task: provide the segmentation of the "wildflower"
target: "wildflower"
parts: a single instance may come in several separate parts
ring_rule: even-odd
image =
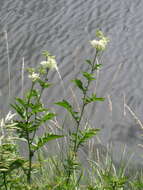
[[[48,69],[57,69],[57,65],[56,61],[55,56],[48,56],[48,60],[47,61],[43,61],[39,64],[41,64],[43,68]]]
[[[29,76],[30,79],[34,82],[35,82],[40,79],[40,75],[38,73],[32,72]]]
[[[96,34],[96,36],[100,39],[98,40],[94,40],[90,41],[90,43],[92,46],[92,47],[96,48],[97,51],[102,51],[106,49],[107,44],[109,41],[110,40],[106,37],[104,35],[101,31],[97,31]]]

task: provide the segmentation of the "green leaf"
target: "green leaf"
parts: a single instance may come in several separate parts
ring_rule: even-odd
[[[48,108],[45,108],[41,102],[39,101],[37,102],[33,104],[34,103],[30,103],[26,106],[28,107],[32,110],[29,112],[29,116],[31,116],[36,113],[36,114],[42,112],[48,111]]]
[[[23,99],[16,97],[16,101],[24,107],[26,107],[27,102]]]
[[[39,83],[42,88],[48,88],[53,84],[46,82],[48,81],[38,80]]]
[[[13,127],[17,130],[16,131],[19,135],[19,137],[24,137],[25,139],[27,135],[26,134],[26,133],[28,129],[31,130],[29,129],[31,125],[31,121],[30,123],[26,123],[25,121],[21,121],[15,120],[14,123],[15,121],[15,126]]]
[[[52,55],[46,50],[42,52],[42,55],[46,57],[48,57]]]
[[[143,188],[143,182],[141,181],[136,181],[133,185],[138,188]]]
[[[98,29],[97,31],[96,29],[96,36],[99,38],[104,38],[104,35],[102,31]]]
[[[22,167],[25,162],[25,160],[24,159],[19,157],[20,158],[15,158],[17,159],[13,160],[13,163],[12,161],[9,167],[9,170],[12,171],[12,170],[17,169],[21,167]]]
[[[29,103],[28,107],[32,109],[31,110],[32,114],[34,114],[42,111],[43,110],[42,107],[42,103],[39,102],[34,104],[33,103]],[[41,111],[41,109],[42,109],[42,110]]]
[[[86,91],[86,88],[83,87],[83,85],[82,81],[78,79],[75,79],[71,81],[74,82],[78,88],[84,92]]]
[[[65,108],[72,116],[78,123],[79,118],[78,113],[79,112],[75,112],[73,108],[70,104],[70,103],[65,100],[64,100],[60,102],[56,102],[55,104]]]
[[[40,120],[43,122],[46,122],[48,120],[54,119],[53,118],[57,115],[53,113],[48,112],[50,113],[46,113]]]
[[[96,94],[92,94],[92,95],[93,96],[84,98],[84,103],[87,104],[92,103],[90,102],[103,101],[106,99],[101,97],[96,97]]]
[[[83,145],[86,141],[90,139],[94,136],[96,135],[99,130],[100,129],[95,129],[90,128],[86,129],[83,131],[80,130],[78,134],[74,133],[72,134],[73,138],[72,140],[75,141],[77,141],[77,148],[78,150],[79,146]]]
[[[84,77],[89,81],[95,80],[95,77],[92,76],[94,75],[87,72],[82,72]]]
[[[39,91],[34,89],[30,91],[29,90],[26,94],[26,98],[29,99],[31,99],[33,97],[37,97],[38,99],[39,95]]]
[[[70,154],[67,159],[64,160],[63,164],[66,171],[66,172],[70,173],[68,172],[79,171],[81,167],[81,166],[79,162],[75,159],[73,159],[73,154],[75,153],[70,152],[71,156]]]
[[[49,133],[45,133],[44,136],[38,139],[38,143],[37,144],[33,146],[34,150],[35,151],[39,149],[44,146],[44,145],[50,141],[60,138],[64,137],[64,135],[58,135]]]
[[[10,104],[11,106],[17,113],[21,118],[25,119],[25,114],[24,116],[25,111],[24,113],[24,108],[15,103],[16,104]]]
[[[71,111],[72,107],[69,102],[66,101],[66,100],[62,100],[64,101],[54,103],[62,107],[63,107],[69,111]]]
[[[92,64],[91,60],[87,59],[86,62],[88,64],[92,66]]]
[[[97,64],[94,66],[94,70],[97,70],[101,68],[102,66],[102,64]]]

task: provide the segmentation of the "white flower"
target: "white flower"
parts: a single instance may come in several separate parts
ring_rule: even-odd
[[[42,61],[40,64],[46,69],[57,69],[57,64],[54,56],[48,56],[48,60],[46,61]]]
[[[34,82],[40,79],[40,75],[38,73],[32,72],[29,76],[30,79]]]
[[[97,51],[102,51],[106,49],[107,44],[109,41],[110,40],[106,37],[105,37],[101,31],[97,31],[96,34],[99,39],[100,37],[100,40],[94,40],[90,41],[90,43],[92,46],[92,47],[96,48]]]

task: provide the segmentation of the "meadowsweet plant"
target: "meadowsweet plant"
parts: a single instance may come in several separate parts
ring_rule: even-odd
[[[63,137],[62,135],[52,134],[54,133],[45,132],[42,136],[37,139],[36,134],[39,129],[44,124],[51,120],[55,117],[55,113],[51,112],[48,108],[46,108],[42,102],[41,98],[44,91],[45,90],[51,86],[51,85],[48,81],[47,77],[48,73],[51,69],[55,69],[57,66],[56,62],[55,57],[50,54],[49,52],[45,51],[43,54],[45,58],[45,61],[43,61],[39,64],[37,68],[30,68],[28,69],[29,75],[29,79],[31,79],[31,87],[26,94],[24,98],[16,98],[16,103],[12,104],[11,103],[12,108],[16,111],[17,115],[17,119],[14,120],[14,125],[11,126],[11,129],[14,129],[18,135],[18,139],[19,138],[23,139],[26,142],[27,152],[28,150],[27,168],[25,168],[25,173],[27,177],[27,181],[30,185],[31,181],[31,175],[33,170],[32,161],[34,156],[37,151],[41,148],[48,142],[55,139]]]
[[[85,142],[91,138],[96,135],[99,130],[99,129],[88,128],[84,129],[81,125],[81,124],[83,117],[84,112],[87,105],[93,102],[103,101],[105,99],[101,97],[97,97],[95,93],[91,92],[89,92],[89,88],[91,83],[96,80],[95,75],[95,71],[99,69],[101,66],[101,64],[98,64],[96,61],[98,57],[106,48],[108,42],[108,38],[104,36],[104,34],[100,31],[96,31],[96,36],[100,39],[98,40],[94,40],[90,41],[91,46],[96,49],[95,50],[95,55],[93,59],[94,60],[85,60],[89,67],[89,71],[82,72],[82,75],[85,80],[84,80],[77,78],[71,81],[78,87],[78,88],[82,93],[82,99],[81,110],[80,112],[75,110],[74,109],[72,105],[66,100],[61,101],[56,103],[58,105],[62,107],[68,111],[70,113],[76,124],[75,128],[74,126],[74,131],[70,132],[69,137],[70,135],[70,146],[66,162],[65,169],[67,173],[66,185],[67,184],[69,184],[71,180],[71,177],[75,170],[79,168],[79,165],[77,161],[77,153],[79,149]]]

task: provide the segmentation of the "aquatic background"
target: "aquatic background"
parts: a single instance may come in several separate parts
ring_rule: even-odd
[[[103,145],[112,142],[114,149],[114,157],[118,159],[119,154],[119,150],[125,143],[127,145],[129,154],[135,151],[135,161],[142,163],[141,155],[142,149],[138,144],[143,144],[143,140],[141,136],[142,131],[141,128],[132,115],[130,109],[134,111],[139,119],[143,121],[143,38],[143,0],[81,0],[25,0],[0,0],[0,104],[1,116],[9,110],[8,104],[13,97],[22,95],[22,86],[21,77],[22,61],[24,57],[25,68],[38,65],[42,58],[40,53],[44,50],[48,50],[57,57],[58,66],[63,80],[66,91],[65,95],[57,72],[50,73],[49,79],[55,83],[55,86],[44,95],[44,100],[48,103],[59,100],[59,97],[70,97],[71,93],[70,85],[70,80],[74,77],[79,77],[81,69],[87,69],[83,61],[87,58],[92,58],[94,54],[94,50],[90,47],[89,40],[95,39],[95,33],[96,29],[101,29],[110,39],[110,43],[107,50],[103,55],[101,62],[103,67],[98,76],[98,82],[96,83],[97,95],[106,98],[105,102],[90,106],[88,113],[92,125],[102,129],[99,136]],[[5,31],[7,31],[9,50],[10,78],[10,91],[9,93],[8,74],[8,60],[6,39],[6,35]],[[24,82],[24,88],[28,87],[30,84],[25,78]],[[129,107],[125,107],[125,102]],[[25,77],[27,74],[25,70]]]

